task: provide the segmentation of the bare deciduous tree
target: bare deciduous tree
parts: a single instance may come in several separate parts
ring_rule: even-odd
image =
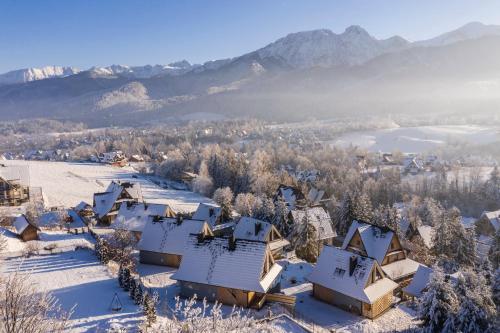
[[[0,333],[23,333],[28,332],[32,333],[61,332],[67,330],[69,325],[68,321],[71,315],[72,311],[66,312],[62,310],[56,298],[49,293],[40,291],[36,289],[31,280],[29,275],[24,274],[15,272],[0,280]]]

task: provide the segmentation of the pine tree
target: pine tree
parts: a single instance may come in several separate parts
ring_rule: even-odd
[[[288,237],[290,233],[290,226],[288,222],[288,214],[289,212],[287,207],[283,199],[284,198],[279,197],[279,198],[275,204],[275,209],[273,223],[283,237]]]
[[[134,302],[137,306],[138,305],[142,304],[143,300],[143,292],[142,287],[140,281],[135,288],[134,298]]]
[[[306,213],[304,220],[300,222],[292,236],[292,244],[295,250],[297,257],[312,263],[316,262],[317,258],[319,254],[319,247],[317,239],[318,239],[316,230],[312,224],[308,223]]]
[[[467,333],[486,332],[493,326],[493,318],[495,311],[493,300],[491,298],[491,294],[484,277],[475,273],[471,269],[464,272],[458,279],[455,290],[459,300],[459,305],[457,313],[453,318],[450,317],[448,321],[454,320],[453,326],[457,332]]]
[[[500,269],[497,269],[495,273],[493,282],[492,283],[492,298],[497,308],[497,312],[498,311],[500,310]]]
[[[364,192],[359,192],[355,197],[353,201],[353,215],[356,220],[368,222],[372,221],[373,213],[373,209],[372,204],[368,195]]]
[[[118,273],[118,279],[119,285],[122,289],[123,288],[123,284],[124,270],[123,266],[120,265]]]
[[[128,289],[130,297],[133,298],[134,298],[136,286],[136,282],[133,276],[131,276],[129,280],[129,285]]]
[[[500,269],[500,228],[495,234],[492,245],[489,252],[489,258],[491,263],[495,269]]]
[[[353,205],[351,194],[348,192],[346,192],[340,206],[337,211],[336,217],[337,223],[337,231],[339,235],[344,236],[347,232],[354,218]]]
[[[423,332],[433,333],[436,332],[452,332],[452,324],[445,327],[445,323],[447,323],[449,317],[454,315],[458,306],[458,300],[454,290],[449,281],[446,281],[441,268],[436,267],[431,277],[428,287],[421,300],[419,306],[419,316],[422,321]]]
[[[149,328],[156,320],[156,310],[157,296],[155,295],[150,295],[149,293],[145,293],[143,303],[143,312],[146,317],[146,321]]]
[[[130,290],[129,289],[130,277],[131,279],[130,269],[126,267],[125,269],[124,267],[123,280],[123,289],[126,291]]]

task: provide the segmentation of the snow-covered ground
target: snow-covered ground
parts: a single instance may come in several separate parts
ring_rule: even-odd
[[[11,231],[0,227],[0,230],[7,239],[7,247],[2,251],[0,251],[0,256],[20,256],[27,246],[38,249],[43,252],[44,247],[54,247],[53,252],[63,251],[78,247],[84,247],[93,248],[93,239],[88,233],[75,235],[73,234],[69,234],[65,231],[43,231],[39,233],[40,240],[36,240],[27,242],[24,242],[20,239]]]
[[[0,262],[0,272],[5,275],[18,269],[22,272],[30,274],[33,282],[37,284],[39,289],[52,292],[58,299],[63,309],[68,310],[77,305],[71,318],[71,332],[103,332],[110,327],[114,326],[125,327],[136,327],[142,321],[142,314],[139,308],[119,286],[116,278],[110,275],[107,267],[98,262],[92,251],[88,250],[79,250],[57,254],[24,258],[16,258]],[[113,312],[110,307],[115,292],[124,307],[120,312]]]
[[[46,206],[59,206],[72,207],[84,200],[92,205],[94,192],[103,192],[112,180],[126,180],[140,182],[143,193],[144,201],[151,203],[159,203],[168,204],[175,211],[194,211],[200,202],[211,202],[213,201],[194,192],[163,188],[155,184],[146,177],[138,173],[131,167],[118,168],[107,165],[88,163],[77,163],[34,161],[22,161],[14,160],[1,162],[8,165],[28,165],[29,169],[30,186],[42,188],[44,199]]]
[[[455,126],[435,126],[405,127],[368,131],[360,131],[346,133],[336,140],[330,143],[341,147],[356,146],[367,149],[373,152],[389,152],[398,150],[407,153],[423,153],[446,143],[453,142],[463,142],[480,145],[500,141],[500,128],[471,125],[459,125]]]

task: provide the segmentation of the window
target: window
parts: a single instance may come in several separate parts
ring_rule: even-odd
[[[346,271],[345,270],[340,268],[336,268],[334,272],[334,277],[343,277]]]

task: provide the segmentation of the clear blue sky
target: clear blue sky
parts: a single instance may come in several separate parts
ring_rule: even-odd
[[[500,24],[500,0],[494,0],[338,0],[291,0],[287,1],[271,0],[180,0],[176,1],[136,0],[0,0],[0,73],[18,68],[48,65],[69,65],[85,68],[95,65],[125,64],[134,65],[166,63],[182,59],[198,62],[235,56],[254,50],[291,32],[321,28],[327,28],[340,33],[348,26],[354,24],[362,26],[375,37],[384,38],[397,34],[411,40],[424,39],[455,28],[471,21],[479,21],[490,24]]]

